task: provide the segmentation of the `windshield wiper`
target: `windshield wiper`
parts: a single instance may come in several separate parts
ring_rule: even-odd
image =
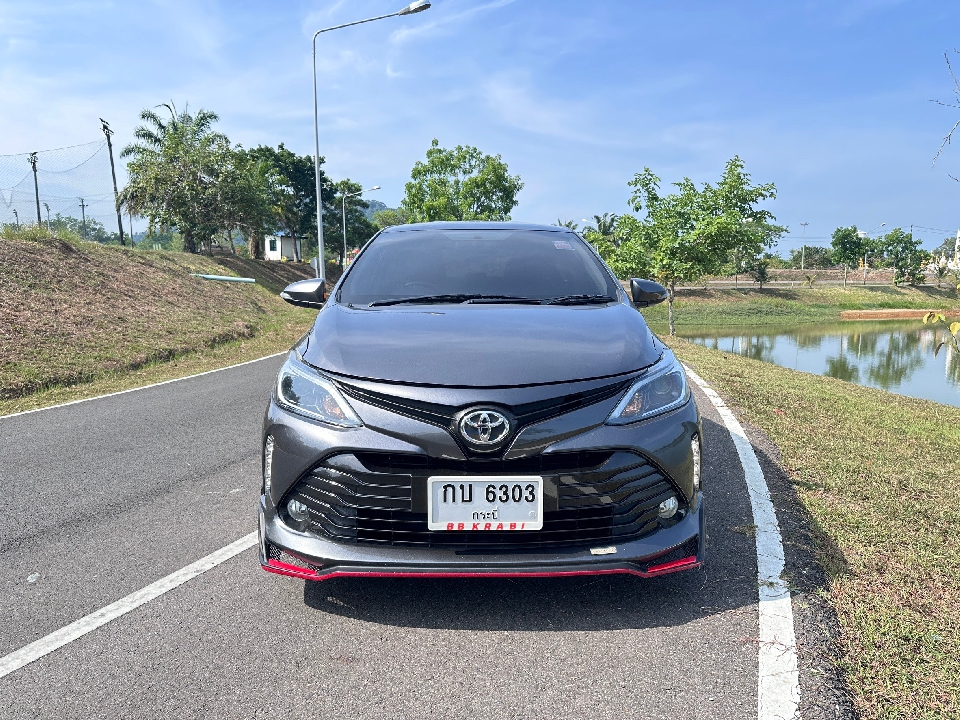
[[[402,304],[462,303],[467,303],[491,301],[498,302],[538,302],[527,298],[504,295],[472,294],[439,294],[435,295],[388,299],[375,301],[369,304],[368,307],[388,306]]]
[[[470,304],[540,304],[542,300],[520,296],[500,295],[484,295],[484,296],[471,299],[466,302]]]
[[[563,296],[542,300],[542,304],[548,305],[550,304],[565,305],[588,304],[605,304],[618,301],[616,298],[604,295],[589,295],[582,294],[578,295]]]

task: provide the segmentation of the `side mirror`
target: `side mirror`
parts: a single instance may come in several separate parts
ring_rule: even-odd
[[[631,295],[633,304],[638,307],[648,307],[667,300],[669,296],[668,290],[658,283],[647,279],[632,278],[630,282]]]
[[[324,280],[319,278],[297,281],[287,286],[280,294],[280,298],[293,305],[311,308],[321,308],[325,300]]]

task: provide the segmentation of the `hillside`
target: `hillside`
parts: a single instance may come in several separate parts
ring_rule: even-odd
[[[288,283],[314,275],[310,266],[245,260],[234,257],[209,257],[171,252],[140,250],[50,239],[38,241],[3,239],[0,243],[0,400],[22,397],[46,388],[82,383],[228,343],[251,339],[268,332],[277,334],[278,345],[287,344],[310,326],[316,312],[295,308],[280,300],[277,293]],[[217,282],[191,277],[191,273],[255,277],[258,284]]]

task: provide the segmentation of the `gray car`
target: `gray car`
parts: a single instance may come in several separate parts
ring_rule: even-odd
[[[326,299],[320,279],[293,283],[281,295],[292,304],[320,308],[314,327],[292,349],[278,376],[263,423],[263,484],[259,509],[260,563],[265,570],[312,581],[345,576],[532,576],[619,573],[652,576],[700,566],[704,556],[704,513],[701,486],[701,420],[682,367],[634,309],[665,300],[666,290],[655,282],[633,279],[629,295],[589,244],[567,228],[513,223],[463,222],[403,225],[382,230],[366,246]]]

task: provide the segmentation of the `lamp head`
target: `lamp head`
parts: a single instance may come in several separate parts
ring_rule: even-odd
[[[400,16],[413,14],[421,12],[430,8],[432,3],[427,0],[416,0],[397,13]]]

